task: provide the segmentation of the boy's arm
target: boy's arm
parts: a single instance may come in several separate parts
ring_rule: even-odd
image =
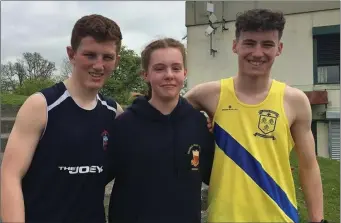
[[[219,101],[220,95],[220,82],[218,81],[213,81],[211,82],[203,83],[198,85],[194,87],[186,93],[184,97],[194,108],[207,113],[210,118],[213,118],[216,109]]]
[[[1,218],[3,222],[25,222],[25,214],[21,180],[26,173],[29,167],[36,148],[47,120],[47,107],[45,99],[41,94],[34,94],[27,99],[18,112],[16,119],[7,143],[1,167]]]
[[[295,113],[295,118],[292,126],[291,127],[291,131],[295,144],[295,148],[298,158],[299,177],[308,211],[309,221],[312,222],[320,222],[323,218],[323,191],[319,167],[315,153],[315,144],[311,129],[312,116],[310,102],[304,93],[296,89],[291,89],[292,98],[290,103]]]

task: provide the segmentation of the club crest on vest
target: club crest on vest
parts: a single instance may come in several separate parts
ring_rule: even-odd
[[[254,133],[254,136],[259,136],[265,138],[271,138],[274,140],[276,139],[273,135],[269,134],[275,131],[276,127],[277,119],[279,116],[280,115],[276,112],[271,110],[260,110],[258,114],[259,114],[258,129],[262,132],[258,132]]]
[[[101,135],[102,137],[102,142],[103,150],[106,150],[108,145],[109,135],[109,133],[105,130],[104,130]]]

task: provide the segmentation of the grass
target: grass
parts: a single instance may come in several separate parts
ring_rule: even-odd
[[[331,222],[340,222],[340,163],[339,161],[318,157],[318,161],[320,168],[323,187],[324,197],[324,207],[325,219]],[[298,175],[298,165],[296,156],[291,156],[291,163],[294,168],[293,175],[296,187],[296,195],[298,204],[298,208],[300,217],[300,222],[308,222],[308,213],[305,205],[303,192],[300,186]]]
[[[12,105],[22,105],[27,98],[27,96],[11,94],[1,94],[0,96],[1,100],[1,104]]]
[[[340,163],[341,162],[324,158],[318,157],[319,166],[320,166],[322,182],[323,186],[324,194],[324,207],[325,219],[332,223],[340,222]],[[300,186],[298,175],[298,165],[296,157],[294,154],[291,158],[291,164],[294,169],[293,172],[293,177],[295,182],[296,188],[296,195],[298,204],[298,208],[300,217],[300,223],[304,223],[308,222],[308,213],[305,205],[303,193]],[[105,204],[108,205],[109,201],[108,196],[105,200]],[[108,207],[106,205],[106,213]]]

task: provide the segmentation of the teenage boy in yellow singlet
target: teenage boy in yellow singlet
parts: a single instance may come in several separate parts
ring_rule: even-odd
[[[323,194],[319,167],[316,159],[314,141],[311,129],[312,114],[309,100],[303,92],[270,78],[271,69],[276,57],[280,55],[283,47],[281,39],[285,23],[285,19],[282,13],[261,9],[254,9],[245,12],[237,17],[235,34],[236,38],[233,43],[233,52],[238,55],[239,70],[237,76],[212,82],[201,84],[195,87],[187,93],[186,97],[193,106],[206,112],[213,119],[213,130],[216,142],[215,158],[211,176],[208,199],[208,222],[299,222],[294,184],[291,171],[289,158],[292,148],[296,151],[298,157],[300,180],[309,214],[309,222],[323,222]]]

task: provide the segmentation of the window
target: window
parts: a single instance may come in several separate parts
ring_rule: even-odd
[[[326,27],[316,27],[313,29],[314,39],[314,80],[315,84],[340,84],[340,39],[339,26],[328,26]]]
[[[340,69],[339,65],[334,65],[332,66],[318,66],[317,69],[317,78],[318,84],[327,83],[340,83]]]

